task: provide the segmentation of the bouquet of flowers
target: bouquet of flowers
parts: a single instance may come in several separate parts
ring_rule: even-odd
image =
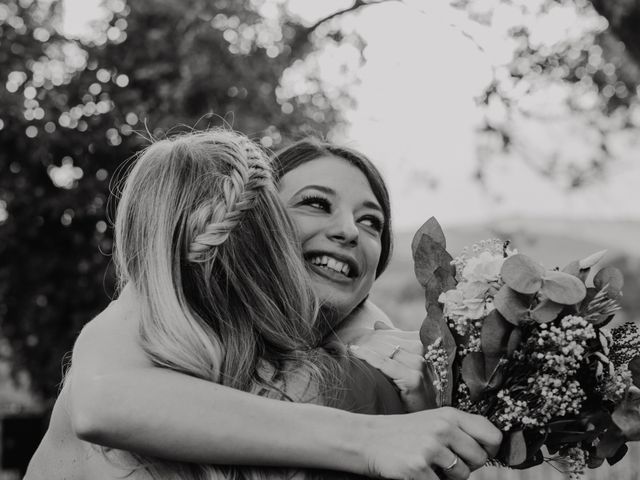
[[[412,244],[416,277],[425,289],[427,316],[419,332],[425,348],[428,375],[437,392],[439,406],[447,405],[488,417],[504,434],[503,445],[494,463],[515,468],[527,468],[547,460],[562,462],[573,477],[579,477],[586,467],[598,467],[605,459],[611,464],[621,459],[627,451],[626,442],[640,439],[640,335],[635,324],[628,323],[613,329],[605,328],[616,312],[623,282],[622,276],[616,268],[606,267],[591,276],[590,271],[603,257],[605,252],[600,252],[582,260],[569,263],[563,270],[548,270],[533,259],[509,248],[508,242],[487,240],[468,248],[455,260],[446,250],[445,237],[437,221],[432,217],[418,230]],[[542,447],[551,455],[545,458]]]

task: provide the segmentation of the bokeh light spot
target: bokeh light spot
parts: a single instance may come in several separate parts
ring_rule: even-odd
[[[111,77],[110,73],[107,70],[103,69],[99,69],[96,73],[96,77],[100,82],[105,83],[109,81]]]
[[[133,126],[137,124],[139,119],[138,120],[138,116],[135,113],[131,112],[130,112],[126,114],[125,120],[129,125]]]
[[[102,181],[106,180],[108,177],[108,172],[106,169],[102,169],[102,168],[97,170],[95,175],[97,180]]]
[[[126,87],[129,83],[129,78],[128,76],[124,74],[119,74],[121,75],[118,75],[115,81],[117,86],[122,88]]]
[[[25,98],[30,99],[34,99],[37,93],[36,89],[33,86],[29,86],[24,89],[24,94]]]

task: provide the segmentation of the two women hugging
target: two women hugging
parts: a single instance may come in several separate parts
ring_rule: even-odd
[[[314,140],[302,140],[270,158],[247,138],[229,130],[216,129],[159,140],[137,155],[121,190],[115,221],[115,259],[121,288],[118,298],[82,329],[73,350],[72,361],[51,416],[49,428],[29,466],[27,480],[115,478],[166,479],[356,478],[429,479],[441,478],[464,479],[496,452],[502,435],[487,419],[450,408],[434,408],[433,391],[423,380],[423,349],[417,333],[391,329],[389,319],[367,299],[374,281],[386,269],[392,249],[390,206],[386,185],[374,165],[359,152]]]

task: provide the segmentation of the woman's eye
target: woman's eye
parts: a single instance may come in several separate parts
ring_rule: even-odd
[[[361,223],[370,228],[371,228],[377,232],[381,232],[383,228],[383,223],[379,218],[375,217],[365,217],[360,220]]]
[[[313,208],[329,212],[331,206],[328,200],[322,197],[314,196],[310,196],[308,197],[304,197],[301,203],[303,205],[309,206]]]

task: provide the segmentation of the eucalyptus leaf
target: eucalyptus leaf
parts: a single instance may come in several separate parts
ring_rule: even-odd
[[[590,269],[591,268],[603,259],[607,252],[606,249],[597,252],[579,261],[579,268],[582,270]]]
[[[501,271],[502,278],[509,287],[518,292],[524,294],[534,294],[542,287],[542,277],[545,272],[544,267],[527,256],[522,254],[516,254],[507,258],[504,262]]]
[[[546,297],[555,302],[565,305],[574,305],[580,302],[585,298],[587,291],[584,283],[579,279],[567,273],[556,271],[547,271],[544,275],[541,293]]]
[[[428,308],[427,316],[423,322],[419,332],[421,341],[425,346],[433,345],[440,338],[442,342],[442,347],[447,354],[448,366],[448,375],[449,381],[446,382],[444,391],[443,400],[438,406],[444,406],[451,405],[453,390],[453,364],[455,359],[457,346],[455,339],[448,326],[440,308],[437,304],[431,304]]]
[[[600,467],[604,462],[604,458],[598,457],[595,453],[588,455],[587,463],[587,467],[590,469],[594,469]]]
[[[444,317],[441,310],[438,305],[431,305],[426,317],[421,326],[419,334],[423,345],[428,346],[433,344],[437,339],[442,338],[445,349],[452,344],[455,348],[455,342]],[[451,336],[451,342],[447,342],[449,336]]]
[[[502,356],[507,354],[507,348],[510,335],[514,327],[511,323],[507,322],[504,317],[495,309],[490,312],[482,323],[481,334],[481,350],[485,355]]]
[[[415,252],[418,247],[421,237],[425,235],[446,249],[446,239],[443,231],[438,221],[432,216],[418,229],[412,240],[411,248],[415,256]]]
[[[618,449],[613,455],[607,458],[607,463],[608,461],[609,465],[613,465],[622,460],[626,454],[628,450],[628,446],[626,444],[622,444]]]
[[[423,287],[427,285],[431,278],[435,276],[435,272],[440,268],[446,272],[453,276],[455,272],[454,267],[451,265],[452,257],[441,245],[426,235],[422,235],[414,252],[414,269],[416,277]]]
[[[518,325],[523,321],[528,318],[529,307],[531,300],[531,296],[518,293],[507,285],[503,285],[499,291],[496,294],[493,302],[495,307],[502,316],[508,321],[514,325]]]
[[[581,268],[581,261],[575,260],[565,266],[561,271],[568,274],[580,279],[584,284],[586,281],[588,276],[591,269],[590,267],[586,268]]]
[[[531,317],[539,323],[547,323],[552,321],[556,319],[558,315],[565,307],[564,305],[555,302],[545,297],[531,312]]]
[[[613,456],[625,442],[625,437],[622,431],[621,431],[613,421],[609,427],[602,436],[596,447],[596,456],[600,458],[609,458]]]
[[[469,352],[462,360],[461,372],[462,378],[469,389],[470,399],[474,402],[479,400],[484,393],[498,389],[502,383],[503,379],[503,364],[494,360],[495,358],[487,360],[482,352]]]
[[[574,276],[580,278],[581,278],[581,273],[580,262],[576,260],[575,260],[573,261],[572,261],[568,264],[562,269],[563,272]]]
[[[414,269],[416,277],[421,285],[424,287],[435,277],[441,279],[455,276],[455,269],[451,262],[453,258],[441,245],[426,235],[422,235],[414,252]],[[445,289],[441,289],[436,293],[439,294]]]
[[[525,462],[527,458],[527,446],[523,432],[520,430],[510,432],[506,433],[500,448],[499,457],[501,459],[509,466],[516,466]]]
[[[522,470],[531,468],[535,466],[541,465],[544,461],[544,456],[541,450],[537,450],[533,455],[526,459],[523,463],[516,465],[511,466],[511,468],[516,469]]]
[[[432,296],[436,301],[440,293],[447,291],[451,289],[456,288],[457,283],[455,279],[455,268],[449,262],[445,265],[441,265],[437,267],[434,271],[434,278],[437,283],[439,287],[439,293],[434,291]]]
[[[509,356],[513,355],[513,354],[520,345],[522,341],[523,335],[522,329],[516,326],[512,331],[509,337],[507,348],[507,355]]]
[[[624,285],[624,279],[622,273],[616,267],[607,266],[597,272],[593,279],[594,285],[599,291],[606,287],[607,296],[611,299],[618,299],[621,295],[621,291]]]

